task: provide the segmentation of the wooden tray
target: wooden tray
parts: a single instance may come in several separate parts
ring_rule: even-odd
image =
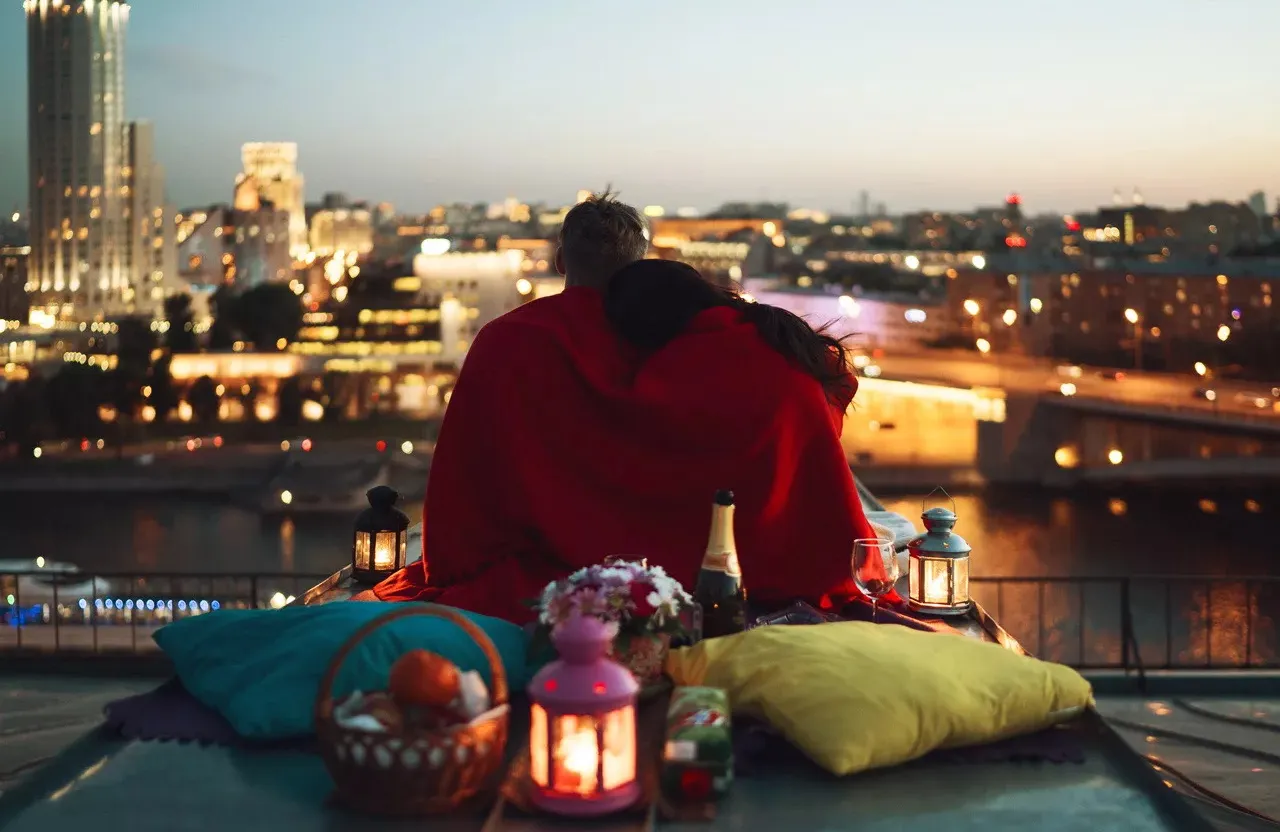
[[[527,748],[519,753],[510,766],[500,791],[499,798],[482,832],[533,832],[546,829],[590,829],[594,832],[639,832],[653,830],[657,811],[658,771],[650,755],[644,755],[639,770],[640,795],[632,806],[607,815],[588,818],[567,817],[545,811],[533,805],[530,795],[531,779],[529,769],[529,754]]]

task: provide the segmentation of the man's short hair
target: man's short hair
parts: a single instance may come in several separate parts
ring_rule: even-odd
[[[620,268],[645,257],[649,246],[647,222],[635,208],[619,201],[607,188],[603,193],[592,195],[572,208],[566,215],[560,230],[559,237],[565,271],[578,283],[595,283],[604,281]]]

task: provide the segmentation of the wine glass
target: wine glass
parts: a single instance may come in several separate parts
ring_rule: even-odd
[[[872,621],[875,622],[877,607],[879,600],[893,591],[900,574],[899,563],[892,539],[860,539],[854,541],[852,564],[853,579],[858,588],[872,600]]]

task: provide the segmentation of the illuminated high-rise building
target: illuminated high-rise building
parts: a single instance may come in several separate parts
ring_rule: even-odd
[[[165,220],[172,211],[166,204],[164,168],[154,160],[154,128],[149,122],[131,122],[126,133],[126,168],[122,177],[128,198],[127,219],[131,230],[128,235],[129,261],[133,269],[132,280],[134,306],[137,312],[161,313],[165,295],[172,292],[177,280],[177,259],[174,224]]]
[[[32,308],[60,319],[85,318],[127,310],[133,304],[135,271],[130,261],[128,212],[131,200],[124,175],[127,167],[127,126],[124,120],[124,52],[129,6],[119,0],[24,0],[28,41],[28,105]]]
[[[275,209],[287,212],[289,216],[288,232],[290,253],[296,258],[304,257],[308,249],[308,229],[304,198],[304,180],[297,170],[297,143],[271,142],[267,143],[247,143],[242,146],[242,173],[237,176],[233,206],[240,211],[257,211],[263,202],[270,202]]]

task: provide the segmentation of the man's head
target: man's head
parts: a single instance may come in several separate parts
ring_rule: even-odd
[[[566,287],[583,286],[601,288],[613,273],[624,266],[644,258],[649,246],[646,222],[636,209],[617,200],[606,190],[604,194],[594,195],[573,207],[565,217],[559,235],[559,246],[555,259],[557,271],[566,278]]]

